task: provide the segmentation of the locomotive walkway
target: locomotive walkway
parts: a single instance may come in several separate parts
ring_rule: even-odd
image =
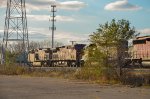
[[[83,82],[72,81],[61,79],[49,78],[31,77],[11,76],[0,76],[0,99],[149,99],[150,95],[150,88],[133,88],[122,86],[117,85],[115,86],[102,86],[94,84],[90,84]]]

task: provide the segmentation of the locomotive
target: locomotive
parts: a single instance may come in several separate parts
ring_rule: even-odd
[[[53,66],[51,67],[58,66],[63,66],[76,67],[80,67],[84,62],[82,58],[83,58],[83,55],[85,44],[74,44],[76,45],[71,45],[58,47],[51,49],[53,48],[42,48],[31,50],[28,55],[28,62],[34,66],[50,66],[48,67]]]
[[[125,59],[126,61],[125,66],[133,65],[134,66],[138,65],[138,66],[142,67],[146,66],[144,67],[149,67],[150,65],[150,36],[141,36],[143,37],[138,37],[134,40],[133,41],[133,46],[131,50],[132,51],[128,51],[127,58]]]

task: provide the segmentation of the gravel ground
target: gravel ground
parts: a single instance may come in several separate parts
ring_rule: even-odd
[[[90,84],[83,82],[72,81],[64,79],[48,78],[32,77],[12,76],[0,76],[0,99],[150,99],[150,88],[133,88],[122,86],[102,86],[94,84]]]

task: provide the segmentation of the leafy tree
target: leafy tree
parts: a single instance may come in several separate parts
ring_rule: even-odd
[[[90,40],[93,46],[89,46],[86,50],[87,50],[87,61],[85,63],[85,68],[87,65],[87,68],[94,68],[94,70],[98,70],[96,69],[99,68],[99,73],[103,75],[104,76],[108,79],[112,77],[113,78],[117,77],[114,75],[117,75],[112,73],[115,73],[114,67],[115,63],[111,62],[110,61],[110,55],[112,55],[113,51],[115,52],[120,45],[121,47],[121,42],[124,41],[126,41],[135,37],[138,35],[135,30],[135,28],[130,26],[130,22],[128,20],[124,20],[124,19],[116,21],[114,18],[110,23],[108,22],[107,22],[103,25],[99,25],[99,27],[96,32],[95,32],[91,35],[90,36]],[[120,50],[122,50],[121,48]],[[114,57],[113,55],[112,57]],[[90,70],[91,72],[91,69]]]
[[[99,27],[96,32],[95,32],[91,35],[90,36],[90,41],[95,44],[95,43],[101,45],[101,47],[104,43],[104,46],[108,44],[112,44],[110,43],[115,41],[118,42],[121,40],[128,40],[138,35],[140,35],[136,33],[135,28],[130,26],[130,22],[127,20],[121,19],[123,20],[118,20],[117,23],[115,19],[114,19],[109,23],[107,22],[103,25],[99,25]]]
[[[106,55],[105,59],[106,58],[107,60],[112,50],[112,47],[117,46],[115,47],[119,47],[120,46],[122,41],[126,41],[132,38],[137,36],[138,35],[135,30],[135,28],[130,26],[130,22],[128,20],[124,20],[124,19],[116,21],[114,18],[110,23],[107,22],[103,25],[99,25],[99,27],[96,32],[95,32],[91,35],[90,36],[90,41],[97,46],[94,46],[100,50],[103,54],[104,55]],[[108,63],[107,61],[106,59],[106,63]],[[93,57],[95,57],[94,55]]]

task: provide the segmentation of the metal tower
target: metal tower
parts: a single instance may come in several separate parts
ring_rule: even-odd
[[[55,24],[56,18],[55,20],[56,15],[55,17],[56,7],[56,5],[51,5],[52,9],[51,10],[52,14],[51,18],[52,16],[51,22],[52,20],[52,28],[51,26],[52,34],[52,48],[54,48],[54,32],[56,29]]]
[[[28,51],[29,44],[28,35],[27,23],[26,12],[25,0],[7,0],[7,7],[6,11],[5,26],[4,30],[3,45],[3,50],[4,48],[3,57],[5,63],[5,54],[6,50],[10,50],[11,44],[16,44],[20,45],[19,49],[16,50],[20,52],[18,53],[24,53]]]

